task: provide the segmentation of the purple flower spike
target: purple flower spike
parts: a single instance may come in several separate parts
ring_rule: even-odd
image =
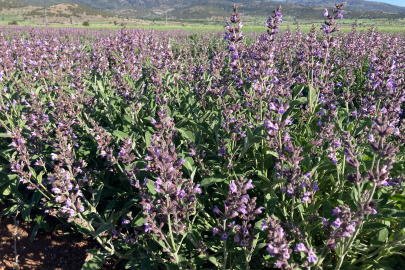
[[[221,213],[219,209],[215,204],[214,207],[213,212],[219,215]]]

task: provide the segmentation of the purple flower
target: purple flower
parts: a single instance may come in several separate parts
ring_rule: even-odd
[[[338,215],[340,212],[340,211],[339,207],[335,207],[332,211],[332,216]]]
[[[280,227],[279,230],[279,235],[282,239],[283,238],[285,234],[283,228]]]
[[[338,228],[339,228],[342,223],[340,219],[338,217],[332,224],[333,227]]]
[[[295,250],[297,252],[306,252],[307,250],[304,244],[302,243],[300,243],[296,245]]]
[[[156,121],[152,116],[151,119],[151,123],[152,125],[156,125],[157,122]]]
[[[336,155],[332,152],[328,154],[328,156],[331,160],[333,163],[337,163],[338,161]]]
[[[179,165],[181,165],[186,161],[182,158],[180,158],[179,163]]]
[[[329,223],[327,219],[326,218],[322,218],[322,222],[325,227],[329,227]]]
[[[191,149],[190,157],[191,156],[195,156],[196,154],[195,150],[193,149]]]
[[[237,209],[237,210],[244,215],[247,213],[246,206],[244,205],[240,207]]]
[[[238,235],[235,235],[234,240],[235,244],[236,243],[240,241],[240,239]]]
[[[193,189],[194,193],[197,193],[197,191],[200,195],[202,192],[200,188],[200,184],[198,184],[194,187],[194,191]]]
[[[249,199],[249,195],[247,194],[243,195],[241,198],[241,202],[244,203],[248,203]]]
[[[145,233],[152,229],[152,228],[148,223],[144,223],[145,229]]]
[[[260,206],[260,207],[256,209],[254,213],[257,214],[261,214],[262,213],[262,209],[265,207]]]
[[[129,220],[125,219],[123,219],[121,224],[124,225],[128,224],[131,222]]]
[[[355,226],[354,228],[355,224],[354,222],[349,225],[345,227],[347,228],[345,228],[347,232],[354,233],[355,231]]]
[[[339,138],[332,144],[336,147],[340,147],[341,143],[340,142],[340,138]]]
[[[273,247],[272,245],[268,243],[267,246],[266,250],[272,258],[273,256],[274,258],[274,254],[277,253],[278,253],[278,249]]]
[[[325,17],[326,17],[330,14],[328,14],[328,11],[325,7],[325,10],[322,16]]]
[[[245,189],[253,189],[254,188],[252,184],[252,180],[251,178],[245,186]]]
[[[316,262],[317,260],[316,256],[311,247],[308,252],[309,262],[312,263]]]
[[[215,226],[213,229],[213,235],[217,235],[215,234],[219,233],[219,231]]]
[[[214,207],[213,212],[219,215],[221,213],[219,209],[215,204]]]
[[[224,233],[221,238],[222,241],[226,241],[227,239],[227,235],[228,234]]]
[[[179,187],[178,188],[176,194],[177,196],[178,194],[179,198],[184,198],[186,196],[186,192],[182,189]]]
[[[236,192],[237,192],[237,187],[234,181],[235,180],[231,180],[231,184],[230,184],[229,188],[232,194]]]
[[[261,229],[262,231],[269,228],[269,224],[265,221],[263,219],[262,224],[262,228]]]

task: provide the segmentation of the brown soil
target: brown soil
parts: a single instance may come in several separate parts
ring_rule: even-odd
[[[86,249],[98,249],[102,248],[98,244],[90,238],[86,238],[82,235],[64,235],[62,230],[58,229],[53,232],[49,232],[39,229],[34,241],[30,242],[32,229],[35,224],[34,222],[28,223],[19,216],[18,232],[21,236],[17,243],[17,252],[19,256],[19,269],[54,270],[80,270],[85,261],[87,256],[92,256],[86,252]],[[0,218],[0,270],[10,270],[14,269],[15,263],[14,246],[14,222],[12,217],[4,216]],[[115,269],[120,270],[125,268],[120,264],[114,267],[114,261],[106,261],[103,267],[99,269],[106,270]],[[53,220],[51,226],[55,228],[58,223],[58,220]],[[0,204],[0,213],[6,207]]]

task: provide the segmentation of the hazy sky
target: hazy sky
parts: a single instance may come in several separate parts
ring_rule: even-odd
[[[375,1],[382,2],[394,5],[401,6],[405,7],[405,0],[377,0]]]

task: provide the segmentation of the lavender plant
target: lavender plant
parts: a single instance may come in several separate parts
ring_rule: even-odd
[[[380,33],[374,29],[359,33],[354,25],[349,34],[340,34],[336,19],[343,19],[343,3],[322,14],[326,19],[320,30],[314,25],[309,33],[278,30],[282,20],[281,7],[277,8],[264,24],[268,31],[261,34],[242,34],[242,17],[237,6],[233,5],[229,23],[225,27],[226,32],[193,34],[180,31],[159,32],[136,29],[109,30],[47,29],[15,26],[1,27],[0,48],[0,200],[15,202],[0,215],[20,213],[26,221],[32,220],[31,211],[36,214],[33,236],[51,215],[83,234],[94,238],[99,244],[100,250],[88,250],[94,255],[82,269],[99,269],[106,259],[117,256],[127,269],[371,269],[376,268],[399,269],[404,267],[403,250],[405,246],[404,138],[405,124],[403,118],[405,54],[405,35]]]

